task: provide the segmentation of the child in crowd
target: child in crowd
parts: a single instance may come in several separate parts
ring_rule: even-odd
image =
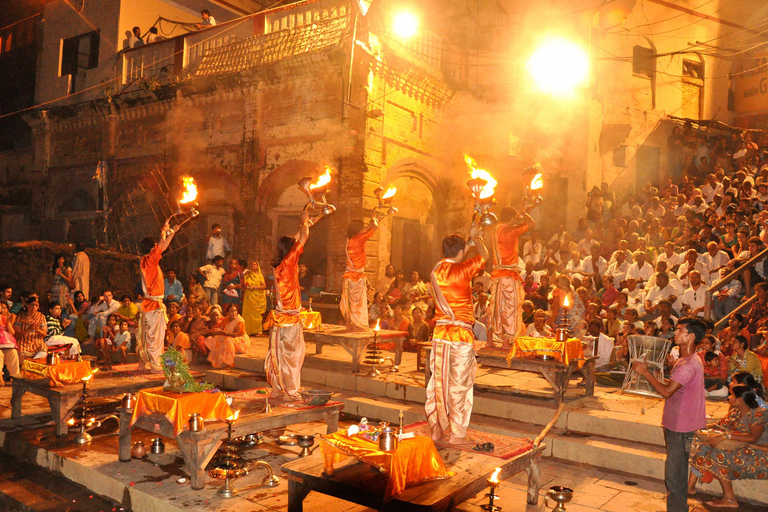
[[[115,334],[113,342],[114,351],[120,355],[121,365],[126,363],[127,352],[131,349],[131,334],[129,330],[129,322],[126,320],[122,320],[119,324],[119,331]]]
[[[107,323],[102,330],[102,336],[96,340],[97,363],[109,364],[111,361],[111,355],[114,349],[113,341],[117,330],[117,319],[115,315],[110,315],[108,318]]]
[[[172,340],[171,347],[181,353],[184,358],[184,363],[189,364],[193,359],[192,345],[189,336],[185,333],[181,331],[181,327],[179,321],[174,321],[170,323],[170,328],[172,335]]]

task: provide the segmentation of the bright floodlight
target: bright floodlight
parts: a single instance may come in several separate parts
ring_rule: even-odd
[[[557,39],[548,42],[539,47],[527,63],[527,67],[537,85],[542,91],[555,95],[561,95],[571,93],[577,88],[586,84],[589,76],[589,58],[583,49],[575,43],[561,39]]]
[[[413,37],[417,33],[419,22],[418,18],[413,13],[407,12],[400,12],[394,17],[393,24],[393,30],[396,35],[401,38],[406,39]]]

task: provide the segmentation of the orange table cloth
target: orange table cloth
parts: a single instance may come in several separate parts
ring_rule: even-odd
[[[585,357],[580,339],[575,338],[571,338],[564,342],[559,342],[554,339],[550,338],[518,337],[515,342],[507,358],[507,362],[518,356],[523,357],[527,356],[546,355],[553,356],[558,360],[567,365],[573,360],[577,360],[579,369],[583,366]]]
[[[54,365],[47,365],[44,358],[38,359],[26,359],[22,366],[22,377],[29,379],[48,378],[50,387],[62,387],[69,384],[81,383],[83,378],[91,375],[92,371],[90,361],[73,361],[67,360]]]
[[[447,470],[431,438],[422,436],[401,440],[396,451],[388,452],[381,451],[376,443],[358,436],[347,436],[343,431],[323,436],[320,442],[326,473],[332,474],[334,464],[342,461],[350,456],[374,467],[388,476],[384,499],[385,502],[398,497],[407,486],[438,479],[450,478],[454,475]]]
[[[303,328],[309,330],[318,328],[322,322],[322,320],[320,312],[312,311],[301,311],[299,315]]]
[[[176,393],[162,390],[162,388],[153,388],[139,391],[130,423],[131,427],[138,419],[141,414],[150,414],[156,412],[164,414],[174,427],[174,436],[180,434],[188,424],[189,419],[192,413],[199,413],[205,421],[225,420],[233,414],[231,409],[227,403],[225,395],[221,392],[211,393]]]

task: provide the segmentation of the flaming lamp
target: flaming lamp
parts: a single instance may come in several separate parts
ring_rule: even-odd
[[[523,200],[523,211],[527,213],[544,201],[539,193],[543,186],[543,181],[542,174],[537,172],[526,189],[526,195]],[[537,164],[525,170],[524,172],[533,169],[538,170],[539,165]]]
[[[325,196],[329,190],[331,179],[331,171],[330,167],[326,167],[325,173],[319,177],[316,183],[312,183],[312,177],[306,177],[297,182],[300,190],[308,197],[309,201],[304,208],[304,213],[311,209],[320,209],[323,216],[335,212],[336,207],[328,203]]]
[[[471,179],[466,183],[472,192],[475,200],[475,213],[481,226],[489,226],[495,224],[498,220],[496,216],[488,210],[495,203],[494,196],[494,188],[498,182],[487,171],[478,168],[475,160],[467,155],[465,155],[465,161],[470,169]]]
[[[171,219],[177,216],[186,215],[188,216],[179,223],[179,227],[188,221],[199,215],[199,211],[196,208],[198,205],[197,201],[198,191],[193,177],[189,176],[184,176],[182,179],[182,184],[183,188],[181,197],[177,201],[178,205],[178,209],[167,219],[166,223],[170,224]]]
[[[73,440],[78,444],[85,444],[92,441],[92,436],[87,432],[86,428],[94,425],[96,419],[92,418],[86,420],[88,409],[86,406],[87,400],[87,384],[98,370],[97,368],[87,376],[82,378],[83,390],[80,398],[77,402],[81,405],[79,422],[80,431]],[[68,423],[71,427],[76,422],[72,418]]]
[[[486,480],[490,488],[490,492],[487,496],[489,497],[489,503],[480,507],[487,512],[493,512],[500,511],[502,507],[494,505],[494,501],[500,498],[496,494],[496,490],[500,483],[498,476],[502,469],[497,467],[491,477]]]
[[[385,193],[384,188],[380,187],[373,191],[378,201],[378,205],[374,208],[374,212],[378,214],[377,210],[384,210],[386,207],[386,212],[379,217],[381,218],[388,216],[398,212],[398,209],[392,205],[397,189],[391,186]]]
[[[225,483],[217,492],[218,495],[224,498],[231,498],[237,495],[239,491],[237,489],[230,485],[230,476],[238,475],[237,477],[244,475],[247,471],[243,472],[242,469],[239,471],[229,471],[233,467],[230,463],[230,453],[226,451],[225,462]],[[232,441],[232,430],[234,422],[237,420],[240,411],[238,410],[231,416],[225,419],[228,425],[227,439],[231,443]]]

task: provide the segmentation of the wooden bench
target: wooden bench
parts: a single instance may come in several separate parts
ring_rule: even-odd
[[[20,418],[22,414],[22,396],[28,392],[47,398],[56,428],[57,436],[65,436],[68,432],[67,420],[73,415],[72,409],[78,401],[82,393],[82,383],[73,384],[62,387],[50,387],[48,378],[32,379],[18,377],[13,379],[11,400],[12,418]],[[162,384],[164,378],[160,375],[159,380],[152,380],[139,376],[116,376],[110,372],[98,372],[87,386],[88,398],[117,396],[126,393],[135,393],[146,388],[156,387]]]
[[[397,498],[385,503],[383,499],[387,477],[370,466],[351,458],[336,465],[332,477],[324,474],[324,461],[321,453],[282,465],[289,481],[288,496],[288,512],[303,512],[303,499],[312,491],[321,493],[377,510],[397,512],[442,512],[452,510],[455,506],[472,497],[488,487],[487,480],[497,467],[501,467],[499,478],[503,480],[521,471],[528,472],[527,503],[537,505],[540,486],[540,471],[538,461],[546,445],[542,444],[536,448],[506,460],[475,452],[470,452],[447,448],[437,448],[447,468],[456,474],[452,478],[427,482],[409,487]]]
[[[141,414],[134,425],[130,425],[133,409],[118,408],[120,419],[119,460],[125,462],[131,461],[131,445],[132,429],[139,428],[169,438],[175,438],[190,476],[192,488],[197,490],[205,487],[205,467],[214,455],[227,434],[227,423],[223,421],[205,422],[205,428],[198,432],[191,432],[186,427],[178,436],[174,436],[174,427],[163,413]],[[338,428],[339,415],[343,404],[334,404],[298,410],[272,405],[272,413],[263,413],[264,401],[250,401],[240,409],[240,417],[234,422],[232,434],[234,438],[253,433],[290,426],[294,424],[322,420],[327,423],[327,433],[334,433]]]
[[[315,343],[316,349],[316,354],[322,354],[323,345],[341,345],[346,352],[352,356],[352,367],[353,373],[359,373],[361,363],[368,347],[373,342],[374,336],[373,331],[347,332],[345,327],[323,324],[323,329],[316,331],[304,331],[304,340]],[[380,330],[378,336],[378,342],[383,343],[393,342],[395,346],[394,365],[400,365],[402,360],[403,342],[407,336],[407,332],[387,330]]]
[[[506,355],[497,349],[480,349],[477,354],[477,363],[485,366],[513,370],[540,373],[554,390],[555,405],[559,405],[564,399],[572,374],[579,370],[578,366],[581,360],[573,360],[567,365],[557,360],[546,360],[523,357],[516,357],[507,362]],[[584,374],[585,384],[585,396],[594,396],[595,371],[597,356],[585,358],[584,364],[580,370]],[[428,383],[431,376],[431,369],[429,363],[425,367],[425,383]],[[431,346],[425,349],[428,361],[431,354]],[[526,393],[536,395],[536,391]]]

